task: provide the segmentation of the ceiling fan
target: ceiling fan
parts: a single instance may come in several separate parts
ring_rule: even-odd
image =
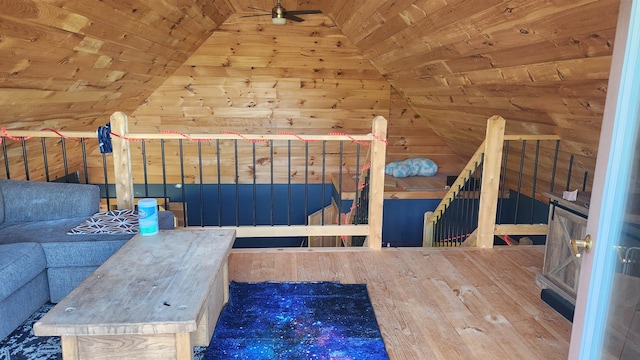
[[[244,17],[248,17],[263,16],[272,15],[272,23],[276,25],[282,25],[286,24],[286,19],[292,20],[297,22],[301,22],[305,20],[295,15],[314,14],[318,14],[323,12],[320,10],[301,10],[287,11],[281,4],[281,0],[278,0],[276,6],[271,10],[270,15],[268,10],[253,7],[249,7],[250,9],[262,11],[267,12],[264,14],[260,14],[241,16]]]

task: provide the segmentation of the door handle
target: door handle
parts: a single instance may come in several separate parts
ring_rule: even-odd
[[[582,247],[582,249],[583,247],[585,252],[590,253],[590,251],[592,247],[592,240],[590,235],[586,235],[586,236],[583,240],[573,239],[570,240],[574,254],[577,257],[581,257],[582,254],[580,253],[578,249]]]

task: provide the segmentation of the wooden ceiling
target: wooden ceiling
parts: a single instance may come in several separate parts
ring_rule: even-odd
[[[507,118],[507,133],[557,134],[563,138],[563,152],[576,155],[578,167],[593,171],[605,98],[619,4],[619,0],[364,0],[360,1],[284,0],[283,5],[289,10],[319,8],[363,56],[411,107],[412,128],[424,127],[438,135],[446,145],[462,158],[468,158],[483,138],[487,117],[497,113]],[[134,112],[233,15],[250,13],[249,7],[271,9],[274,0],[0,0],[0,97],[1,125],[10,128],[38,128],[45,125],[61,129],[93,129],[115,111]],[[390,114],[405,114],[391,108]]]

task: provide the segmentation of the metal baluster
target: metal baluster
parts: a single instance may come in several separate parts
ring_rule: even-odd
[[[199,184],[200,206],[200,223],[203,228],[205,226],[204,217],[204,210],[205,202],[204,195],[203,172],[202,144],[202,142],[197,142],[198,157],[199,171]]]
[[[85,138],[81,138],[82,157],[83,159],[83,166],[85,181],[86,184],[90,183],[89,182],[88,167],[87,160],[86,143]]]
[[[46,182],[50,182],[50,178],[48,166],[48,160],[45,137],[41,137],[41,144],[43,156],[43,161],[45,172],[45,178]]]
[[[184,165],[183,139],[179,139],[179,152],[181,176],[181,195],[182,201],[183,223],[184,227],[188,226],[187,215],[186,196],[186,192],[184,178],[185,178]]]
[[[253,208],[253,225],[256,226],[257,224],[257,194],[256,173],[256,144],[254,141],[252,144],[252,153],[253,159],[252,157],[253,165]]]
[[[472,228],[475,230],[477,227],[479,208],[479,191],[477,186],[479,179],[479,170],[480,166],[484,161],[484,153],[481,156],[480,162],[474,162],[474,172],[473,176],[474,182],[473,193],[473,197],[472,218],[473,224]]]
[[[304,143],[305,147],[305,187],[304,206],[305,220],[305,224],[308,225],[309,211],[309,205],[308,201],[309,193],[309,144],[310,143],[306,142]]]
[[[161,154],[162,168],[163,190],[164,205],[166,210],[168,208],[167,197],[167,182],[166,167],[166,163],[165,146],[164,148],[165,140],[161,138]]]
[[[65,138],[61,138],[61,145],[63,160],[63,165],[65,177],[65,182],[68,182],[68,178],[69,172],[67,155]]]
[[[456,239],[456,243],[461,243],[462,234],[461,223],[462,207],[460,203],[460,199],[459,198],[462,187],[458,184],[457,194],[455,198],[455,212],[456,216],[455,217]]]
[[[271,226],[275,225],[274,215],[275,217],[274,205],[275,201],[274,180],[274,152],[273,147],[274,143],[273,140],[270,140],[270,218]]]
[[[240,217],[239,210],[240,206],[239,193],[239,166],[238,161],[239,163],[238,156],[238,140],[234,138],[234,150],[235,172],[235,196],[236,222],[235,226],[239,226],[239,215]]]
[[[498,207],[498,219],[500,224],[502,218],[501,213],[502,215],[503,204],[505,196],[506,186],[506,177],[507,173],[508,157],[510,141],[506,140],[505,144],[504,155],[501,184],[500,187],[500,192],[501,194]]]
[[[222,194],[221,171],[221,167],[220,144],[220,140],[216,138],[216,148],[217,156],[216,154],[217,160],[217,183],[218,181],[217,188],[218,192],[217,196],[218,214],[218,225],[222,227]]]
[[[526,140],[523,140],[522,144],[520,164],[518,179],[517,189],[516,202],[514,216],[514,223],[518,223],[519,202],[520,202],[522,182],[525,157],[526,145]]]
[[[22,137],[21,140],[23,156],[23,161],[25,172],[25,178],[26,180],[30,180],[29,173],[29,169],[27,155],[25,139],[26,138]]]
[[[321,187],[322,185],[321,192],[321,197],[322,195],[321,204],[322,204],[321,209],[321,225],[325,225],[325,187],[326,165],[326,140],[323,140],[322,145],[322,166]]]
[[[343,142],[341,139],[339,149],[339,174],[338,187],[339,185],[338,194],[338,225],[342,225],[342,221],[341,217],[343,209],[342,192],[343,194]],[[357,193],[357,187],[356,190]]]
[[[531,211],[531,215],[530,224],[533,224],[534,220],[534,213],[536,196],[537,180],[537,173],[538,169],[540,144],[540,140],[536,140],[536,150],[534,164],[534,168],[532,188]]]
[[[3,150],[4,160],[5,167],[6,179],[11,179],[10,172],[9,160],[8,157],[6,145],[6,138],[4,137],[2,137],[2,142],[1,140]]]
[[[556,140],[555,152],[554,157],[552,171],[550,183],[550,192],[554,192],[554,183],[557,166],[559,150],[559,146],[560,142],[559,140]]]
[[[351,208],[355,208],[354,213],[353,219],[360,219],[359,193],[360,172],[360,160],[361,152],[360,154],[361,148],[360,143],[356,143],[356,164],[355,179],[356,189],[354,199],[354,206]],[[354,223],[358,223],[360,221],[354,221]]]
[[[147,169],[146,148],[146,142],[143,138],[141,141],[141,148],[143,163],[143,170],[144,192],[144,197],[149,197],[148,184],[148,173]]]
[[[570,191],[570,185],[572,174],[572,170],[574,158],[574,156],[575,155],[571,154],[569,162],[568,173],[566,188],[565,190],[568,191]]]
[[[287,151],[288,157],[288,174],[287,187],[288,191],[287,200],[287,225],[291,225],[291,202],[292,198],[291,189],[291,140],[287,140],[288,146],[288,153]]]
[[[464,236],[466,240],[471,230],[472,226],[472,219],[470,215],[471,211],[471,204],[470,206],[471,200],[470,196],[471,188],[471,176],[472,174],[470,169],[467,177],[467,181],[465,183],[465,190],[464,199],[465,203],[464,208],[465,219],[464,221],[465,227],[465,231]]]
[[[104,181],[105,189],[105,193],[107,208],[107,210],[111,210],[110,203],[109,187],[108,180],[108,174],[107,165],[106,154],[102,154],[103,166]]]

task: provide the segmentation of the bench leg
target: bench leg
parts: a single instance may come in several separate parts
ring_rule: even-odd
[[[223,284],[223,289],[224,293],[223,298],[223,303],[225,304],[228,302],[229,298],[229,278],[228,263],[228,259],[227,257],[223,266],[223,279],[224,277]]]
[[[77,336],[61,336],[61,342],[62,354],[63,360],[79,360]]]
[[[176,349],[176,360],[193,360],[193,348],[191,342],[191,337],[190,333],[175,333]]]

